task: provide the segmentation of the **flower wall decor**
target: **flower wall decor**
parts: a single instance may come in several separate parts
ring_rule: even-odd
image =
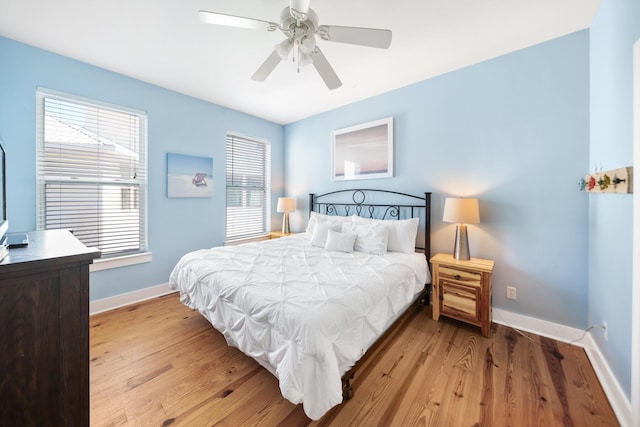
[[[584,190],[589,193],[632,193],[633,191],[632,185],[633,181],[633,167],[626,167],[604,172],[596,172],[587,175],[579,182],[580,190]]]

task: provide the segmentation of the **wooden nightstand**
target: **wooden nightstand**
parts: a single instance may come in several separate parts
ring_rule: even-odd
[[[457,261],[452,255],[439,253],[431,258],[433,281],[433,304],[432,308],[433,319],[437,321],[441,315],[457,319],[481,327],[482,335],[486,337],[490,336],[490,330],[492,315],[491,297],[492,293],[492,273],[495,261],[476,258],[472,258],[468,261]]]
[[[288,234],[283,233],[280,231],[273,231],[269,233],[269,239],[274,239],[279,238],[291,235],[296,233],[286,233]]]

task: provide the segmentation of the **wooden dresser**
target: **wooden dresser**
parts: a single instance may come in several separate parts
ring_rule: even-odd
[[[0,426],[89,426],[89,362],[88,358],[89,292],[89,265],[101,255],[97,249],[87,248],[67,230],[49,230],[29,233],[30,244],[26,247],[10,249],[9,254],[0,264]]]

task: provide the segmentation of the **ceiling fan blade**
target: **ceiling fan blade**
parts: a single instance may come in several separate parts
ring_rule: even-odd
[[[328,88],[331,90],[341,87],[342,83],[333,69],[324,55],[318,47],[316,46],[311,55],[313,60],[313,64],[316,69]]]
[[[389,48],[392,38],[392,34],[391,30],[354,27],[321,25],[318,29],[317,34],[323,39],[329,41],[352,44],[385,49]]]
[[[201,22],[218,25],[254,29],[273,31],[279,27],[278,24],[272,22],[237,16],[200,10],[198,16]]]
[[[253,75],[251,79],[255,81],[264,81],[281,61],[281,58],[278,53],[274,50],[271,54],[263,63]]]

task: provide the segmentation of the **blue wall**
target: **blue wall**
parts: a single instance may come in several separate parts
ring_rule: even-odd
[[[283,127],[266,121],[54,54],[0,37],[0,134],[7,151],[7,175],[10,227],[12,232],[34,230],[36,225],[35,212],[36,175],[35,170],[35,93],[38,86],[145,111],[148,115],[148,225],[149,247],[154,259],[149,263],[92,273],[91,278],[91,301],[168,282],[168,276],[180,256],[191,250],[223,244],[225,234],[225,137],[227,130],[266,139],[272,143],[273,207],[282,190],[283,180]],[[205,199],[170,199],[166,197],[166,152],[214,157],[214,197]],[[278,229],[278,220],[274,217],[274,227]]]
[[[472,256],[495,259],[493,302],[495,307],[578,328],[587,327],[588,196],[579,190],[578,183],[589,163],[589,34],[586,30],[425,81],[285,126],[285,165],[286,193],[304,201],[307,193],[362,186],[390,189],[418,194],[428,190],[434,193],[432,253],[452,251],[455,225],[441,223],[443,198],[447,196],[477,196],[480,201],[481,224],[468,226]],[[394,117],[395,178],[334,183],[331,179],[331,131],[390,116]],[[297,212],[291,216],[292,228],[303,229],[305,212]],[[506,285],[517,286],[518,300],[506,300]]]
[[[590,86],[591,102],[591,119],[590,172],[596,164],[606,170],[633,165],[633,79],[632,46],[640,37],[640,3],[636,0],[603,0],[591,29],[591,82]],[[629,398],[631,389],[632,277],[632,249],[633,205],[632,195],[612,195],[589,195],[589,234],[590,238],[589,255],[589,323],[596,324],[609,323],[608,341],[604,340],[602,334],[594,334],[596,341],[623,389]]]

